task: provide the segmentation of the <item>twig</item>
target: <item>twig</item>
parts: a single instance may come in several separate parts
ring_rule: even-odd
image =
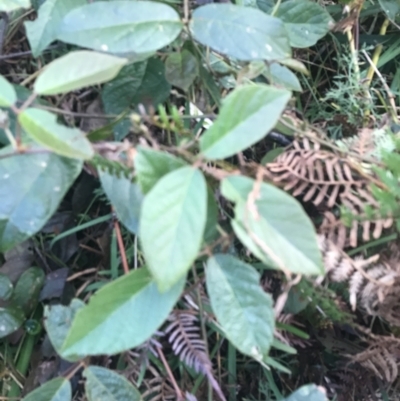
[[[157,346],[157,350],[161,360],[166,370],[170,380],[173,386],[177,396],[177,400],[179,401],[183,401],[184,397],[175,379],[168,363],[161,348]]]
[[[392,117],[397,124],[399,122],[398,121],[395,102],[395,97],[391,91],[385,80],[382,76],[380,72],[377,68],[375,64],[370,58],[364,49],[362,52],[370,64],[376,75],[380,78],[381,82],[387,93],[392,110]]]
[[[119,224],[117,219],[115,219],[114,223],[114,227],[117,239],[119,249],[121,257],[121,260],[123,268],[125,274],[129,274],[129,268],[127,259],[124,245]]]
[[[4,159],[9,157],[18,156],[28,155],[41,154],[45,154],[50,153],[52,152],[46,149],[29,149],[27,150],[17,150],[17,151],[4,154],[0,154],[0,159]]]

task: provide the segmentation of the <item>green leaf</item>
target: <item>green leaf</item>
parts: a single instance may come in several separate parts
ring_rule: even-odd
[[[283,89],[279,89],[266,85],[258,84],[239,87],[229,94],[224,101],[218,117],[212,126],[205,132],[200,141],[200,145],[201,151],[206,158],[211,159],[222,159],[233,155],[242,151],[262,139],[266,134],[270,130],[274,127],[290,98],[290,92]]]
[[[17,330],[21,326],[25,320],[25,315],[21,309],[13,306],[7,307],[0,307],[0,339],[3,338]]]
[[[301,387],[294,392],[288,397],[282,401],[328,401],[325,389],[314,384],[308,384],[310,385],[305,385]]]
[[[63,158],[50,153],[26,154],[4,158],[0,160],[0,209],[0,252],[10,249],[17,244],[25,240],[39,231],[53,214],[66,193],[82,169],[82,162],[76,160]],[[5,153],[4,148],[1,153]]]
[[[72,397],[72,392],[70,383],[68,379],[61,377],[53,379],[47,382],[28,394],[22,401],[70,401]]]
[[[150,270],[160,290],[165,291],[170,288],[187,273],[200,250],[206,223],[207,207],[207,189],[204,177],[200,171],[188,166],[174,171],[163,177],[146,196],[143,203],[140,224],[140,237],[143,251]]]
[[[221,190],[224,197],[236,203],[235,212],[235,219],[232,225],[237,236],[259,259],[268,265],[272,264],[275,268],[296,273],[308,275],[323,274],[322,260],[318,245],[314,226],[298,201],[283,191],[270,184],[263,183],[257,188],[255,181],[243,176],[230,176],[222,181]],[[249,196],[251,192],[256,201],[250,202]]]
[[[396,17],[400,12],[400,0],[379,0],[382,9],[390,19],[394,21]]]
[[[146,53],[153,52],[171,43],[181,32],[183,25],[177,12],[171,7],[163,3],[144,1],[115,1],[111,2],[98,2],[82,6],[73,10],[63,19],[58,36],[59,40],[80,46],[112,53]]]
[[[217,226],[218,222],[218,207],[213,191],[210,186],[207,186],[207,218],[204,233],[204,242],[210,242],[214,240],[218,234]]]
[[[92,159],[94,152],[92,145],[86,138],[85,134],[77,128],[70,128],[57,123],[57,116],[45,110],[33,108],[28,108],[18,115],[18,121],[24,129],[36,142],[57,154],[67,157],[79,159]]]
[[[2,273],[0,273],[0,300],[7,300],[11,297],[13,290],[13,285],[8,276]]]
[[[86,379],[85,386],[85,391],[88,401],[141,401],[142,399],[140,394],[136,388],[124,377],[108,369],[97,366],[89,366],[84,370],[83,375]]]
[[[171,84],[180,88],[187,91],[190,86],[194,81],[199,74],[199,68],[196,57],[192,55],[193,54],[184,48],[180,53],[173,53],[169,54],[166,60],[165,65],[165,74],[166,78]]]
[[[1,75],[0,76],[0,107],[9,107],[13,105],[14,105],[17,100],[17,96],[15,91],[13,87],[8,81],[8,80]]]
[[[212,308],[228,339],[238,349],[243,353],[261,361],[267,356],[273,341],[275,323],[272,298],[260,287],[260,274],[251,266],[230,255],[217,254],[208,260],[206,270],[206,284]]]
[[[166,152],[159,151],[149,148],[145,148],[140,145],[137,149],[138,152],[134,159],[135,169],[137,176],[138,182],[144,194],[145,193],[149,192],[158,181],[165,175],[173,171],[186,165],[184,161]]]
[[[17,104],[23,104],[32,94],[31,90],[16,84],[12,84],[13,87],[16,93],[17,97]],[[17,115],[9,108],[5,108],[5,112],[8,114],[8,118],[9,130],[13,133],[17,132]],[[5,145],[9,145],[9,141],[5,133],[4,129],[0,128],[0,144]],[[33,102],[31,106],[35,106],[40,105],[50,106],[50,104],[46,101],[44,99],[36,98]],[[28,137],[24,130],[21,130],[21,141],[25,142],[27,137]]]
[[[316,3],[308,0],[290,0],[280,4],[276,16],[280,18],[284,23],[289,36],[291,46],[299,48],[306,48],[312,46],[329,32],[333,21],[329,14],[323,7]]]
[[[39,299],[39,295],[44,283],[45,275],[42,269],[38,267],[31,267],[24,272],[20,277],[16,285],[11,299],[13,304],[21,308],[27,317],[31,314],[36,307]]]
[[[83,50],[71,52],[55,60],[46,66],[35,82],[34,87],[35,92],[41,95],[53,95],[66,93],[89,86],[103,83],[113,79],[127,62],[127,59],[117,57],[106,54],[90,51]]]
[[[63,358],[77,354],[83,355],[116,354],[137,346],[149,339],[165,320],[182,293],[185,280],[180,280],[168,291],[161,294],[146,267],[131,272],[104,286],[89,300],[89,304],[77,312],[70,331],[64,344],[61,354]]]
[[[143,82],[147,68],[148,61],[144,61],[127,65],[123,67],[117,76],[111,81],[104,85],[101,95],[105,113],[118,115],[131,108],[135,99],[135,95],[139,90],[143,83]],[[131,123],[127,118],[115,125],[113,130],[115,135],[115,140],[121,140],[127,135],[131,127]]]
[[[290,70],[288,68],[277,63],[273,63],[269,66],[269,70],[266,75],[273,84],[278,85],[288,90],[301,92],[302,88],[298,79],[296,75]]]
[[[142,104],[146,107],[152,106],[156,107],[160,103],[164,102],[169,97],[171,86],[165,79],[165,68],[163,62],[157,58],[151,58],[146,62],[136,63],[123,68],[115,80],[105,85],[102,95],[102,98],[106,113],[115,114],[119,114],[127,109],[136,107],[138,104]],[[118,124],[114,131],[116,139],[120,140],[126,136],[131,127],[131,123],[128,119]]]
[[[56,39],[59,26],[64,16],[70,11],[75,8],[86,4],[86,0],[47,0],[40,6],[37,19],[33,21],[27,21],[24,23],[28,40],[34,57],[38,57],[47,46]]]
[[[280,19],[269,16],[261,11],[256,9],[229,4],[210,4],[198,8],[193,12],[192,19],[190,23],[190,29],[194,38],[204,45],[208,46],[217,51],[240,60],[278,60],[291,57],[291,50],[288,36],[283,23]]]
[[[70,306],[58,305],[54,305],[46,306],[44,312],[44,325],[50,340],[55,350],[60,354],[61,350],[71,326],[76,313],[85,306],[84,302],[78,299],[72,299]],[[82,358],[77,355],[73,355],[67,358],[69,361],[74,362]]]
[[[29,8],[31,5],[30,0],[1,0],[0,5],[0,12],[8,12],[16,10],[22,8]]]
[[[124,226],[134,234],[138,234],[138,229],[141,205],[142,203],[143,195],[138,186],[129,179],[125,177],[119,177],[102,170],[98,168],[98,173],[100,178],[101,184],[109,200],[114,208],[119,220],[124,224]]]

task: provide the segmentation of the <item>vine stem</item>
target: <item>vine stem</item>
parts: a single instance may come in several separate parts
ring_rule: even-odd
[[[375,72],[374,65],[376,69],[383,47],[382,44],[380,44],[376,46],[376,47],[373,54],[372,61],[373,64],[371,64],[368,70],[366,78],[368,80],[367,85],[370,86],[373,77]],[[380,30],[379,35],[383,36],[386,35],[387,29],[389,25],[390,22],[388,18],[386,18],[383,23]]]
[[[169,365],[161,348],[157,346],[157,350],[161,360],[166,370],[172,384],[176,393],[178,401],[183,401],[184,397],[174,377]]]
[[[115,219],[114,223],[114,227],[117,239],[119,249],[121,257],[122,267],[123,265],[124,274],[128,274],[130,272],[126,255],[125,249],[121,232],[119,224],[117,219]]]
[[[396,106],[395,102],[395,98],[385,80],[376,66],[375,62],[369,58],[368,54],[363,50],[363,53],[366,58],[370,64],[370,68],[372,68],[372,69],[380,79],[385,90],[388,96],[390,105],[392,110],[391,115],[391,116],[395,122],[398,122]]]

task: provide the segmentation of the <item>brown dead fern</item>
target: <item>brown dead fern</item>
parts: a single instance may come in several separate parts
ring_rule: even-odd
[[[356,248],[358,241],[358,232],[361,231],[363,241],[371,240],[371,232],[374,239],[379,238],[384,228],[392,226],[392,219],[367,218],[365,211],[367,206],[372,210],[379,210],[379,204],[373,196],[370,187],[375,178],[365,172],[361,165],[357,165],[351,158],[342,156],[320,148],[319,144],[305,138],[294,141],[286,151],[277,157],[273,162],[266,164],[266,176],[276,185],[291,193],[294,197],[299,197],[305,202],[311,202],[317,207],[327,213],[321,227],[321,231],[326,235],[337,238],[335,242],[341,247],[351,246]],[[331,213],[326,212],[334,207],[342,207],[346,208],[355,217],[350,228],[345,227],[342,222]]]
[[[399,372],[400,354],[400,340],[394,337],[373,335],[370,341],[370,345],[365,350],[354,355],[347,355],[351,363],[356,363],[367,369],[384,382],[391,383],[395,381],[398,377]]]
[[[209,381],[214,390],[221,400],[225,401],[225,398],[219,385],[213,374],[212,368],[212,364],[208,355],[206,344],[200,335],[200,329],[197,317],[192,311],[187,311],[175,310],[169,317],[170,323],[165,330],[174,353],[188,366],[192,368],[197,372],[205,375]]]
[[[357,302],[370,316],[378,316],[395,325],[400,325],[400,266],[397,260],[390,260],[377,263],[378,255],[374,256],[368,259],[358,258],[353,259],[326,237],[319,234],[318,239],[319,247],[323,256],[326,274],[332,282],[348,282],[349,286],[349,300],[353,310],[356,308]]]

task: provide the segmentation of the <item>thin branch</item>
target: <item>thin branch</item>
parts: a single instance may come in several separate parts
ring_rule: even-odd
[[[121,232],[119,224],[117,219],[115,219],[114,223],[114,227],[117,239],[119,249],[121,257],[121,260],[123,268],[125,274],[126,274],[130,273],[125,250],[125,249]]]
[[[157,350],[161,360],[166,370],[170,380],[173,386],[177,396],[177,400],[179,401],[183,401],[185,398],[182,393],[174,377],[169,365],[161,348],[157,346]]]

